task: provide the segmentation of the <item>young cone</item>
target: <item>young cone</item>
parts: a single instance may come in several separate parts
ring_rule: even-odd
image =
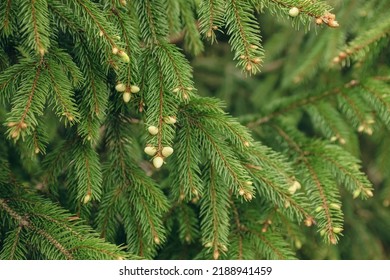
[[[166,157],[170,156],[173,152],[173,148],[171,147],[164,147],[162,150],[162,154],[165,158]]]
[[[118,83],[115,87],[116,91],[120,92],[124,92],[126,90],[126,86],[122,83]]]
[[[123,95],[123,100],[126,104],[127,103],[130,101],[131,97],[131,93],[129,92],[124,92]]]
[[[152,135],[157,135],[159,130],[158,129],[156,126],[149,126],[148,128],[148,132]]]
[[[130,88],[131,93],[137,93],[141,90],[140,89],[138,86],[134,85],[133,84]]]
[[[149,155],[152,156],[154,156],[157,152],[157,151],[156,147],[148,146],[146,148],[145,146],[144,152]]]
[[[153,160],[153,164],[155,168],[159,169],[163,164],[163,158],[159,156],[155,157]]]
[[[292,7],[289,11],[289,15],[292,17],[297,17],[299,15],[300,11],[297,7]]]

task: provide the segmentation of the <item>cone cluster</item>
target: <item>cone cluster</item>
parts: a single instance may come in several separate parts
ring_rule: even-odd
[[[116,91],[122,93],[123,100],[126,104],[127,103],[131,100],[132,94],[135,94],[139,92],[140,90],[140,88],[136,85],[131,85],[129,86],[124,84],[120,82],[119,81],[115,87]]]

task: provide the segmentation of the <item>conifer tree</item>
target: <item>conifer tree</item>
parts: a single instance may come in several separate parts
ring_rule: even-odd
[[[332,0],[2,0],[0,7],[0,259],[276,259],[317,258],[387,258],[390,196],[390,88],[389,49],[390,23],[388,1]]]

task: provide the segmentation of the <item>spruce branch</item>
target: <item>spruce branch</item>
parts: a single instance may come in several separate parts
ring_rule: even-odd
[[[48,6],[49,10],[55,24],[58,25],[59,29],[64,32],[69,31],[72,35],[77,37],[82,36],[85,32],[82,19],[75,17],[72,7],[65,4],[60,1],[49,1]]]
[[[76,199],[78,203],[86,204],[93,200],[100,200],[102,189],[102,177],[98,155],[89,142],[83,143],[79,139],[75,141],[73,146],[70,150],[73,160],[71,166],[73,172],[69,172],[74,175],[69,179],[72,184],[69,184],[72,189],[76,189]]]
[[[181,22],[177,20],[180,16],[180,10],[179,8],[180,2],[176,0],[166,0],[167,10],[166,9],[167,14],[168,28],[168,33],[175,36],[173,37],[177,39],[177,35],[181,30]],[[171,43],[175,43],[171,40],[170,41]],[[183,35],[185,34],[181,34],[179,35]]]
[[[206,37],[210,39],[213,44],[216,40],[215,31],[222,28],[224,21],[224,4],[222,0],[207,0],[201,2],[199,8],[200,22],[199,27],[200,25],[200,32],[206,35]]]
[[[268,259],[279,260],[292,259],[296,259],[288,244],[284,241],[282,237],[274,232],[261,233],[256,229],[244,227],[243,230],[245,230],[248,236],[251,241],[253,247],[256,248],[256,253],[261,255],[257,257],[262,257]]]
[[[248,201],[252,199],[253,195],[253,188],[249,176],[243,167],[236,152],[229,148],[227,141],[236,137],[237,136],[231,133],[227,134],[221,134],[221,132],[228,132],[228,130],[224,130],[220,131],[220,129],[227,126],[220,123],[212,123],[213,117],[224,120],[224,114],[220,109],[217,103],[211,99],[204,99],[201,98],[192,100],[186,107],[185,115],[188,123],[191,123],[192,129],[196,131],[195,135],[197,135],[199,143],[204,147],[208,157],[214,164],[217,172],[226,182],[226,184],[232,188],[236,194],[243,196]],[[235,124],[229,118],[225,118],[226,122],[230,122],[230,126]],[[241,136],[245,137],[247,132],[243,129],[240,129],[244,132]],[[241,142],[239,145],[244,146]],[[219,135],[219,137],[215,137],[215,135]],[[240,143],[242,138],[239,138]],[[211,115],[210,121],[208,120]]]
[[[46,156],[42,163],[43,174],[43,180],[42,178],[43,185],[47,186],[50,192],[56,196],[58,195],[58,179],[60,175],[67,171],[68,165],[67,163],[71,161],[70,157],[69,150],[72,147],[74,139],[66,141],[61,141],[57,144],[56,148],[49,152]]]
[[[176,210],[177,210],[177,217],[179,224],[179,239],[180,237],[182,243],[185,243],[190,244],[195,243],[195,242],[199,236],[200,235],[198,227],[198,217],[197,217],[195,212],[189,205],[182,203],[181,203]]]
[[[156,148],[156,156],[154,159],[158,158],[162,159],[162,151],[164,147],[171,146],[175,131],[173,127],[164,122],[164,118],[167,116],[177,116],[177,102],[172,94],[166,94],[170,87],[171,82],[162,68],[163,64],[161,62],[156,65],[149,64],[147,71],[148,75],[148,86],[145,95],[145,103],[148,108],[146,112],[146,122],[149,126],[148,129],[150,136],[147,145]],[[157,164],[157,168],[162,167]]]
[[[303,25],[307,26],[310,22],[310,19],[314,18],[317,25],[320,25],[324,23],[330,27],[334,28],[339,26],[338,22],[334,19],[336,18],[334,14],[330,13],[331,7],[323,1],[299,0],[253,0],[254,4],[258,7],[259,10],[263,10],[264,7],[268,8],[273,13],[284,17],[285,14],[289,14],[291,18],[292,17],[298,17],[299,21],[301,21]],[[285,11],[282,15],[281,11]]]
[[[292,197],[288,190],[293,185],[294,180],[293,182],[290,178],[287,182],[283,182],[288,188],[281,188],[281,182],[271,176],[267,175],[267,169],[261,171],[254,169],[254,170],[249,168],[249,171],[253,178],[255,178],[258,193],[267,200],[272,203],[276,205],[283,212],[287,214],[290,218],[293,217],[299,221],[303,218],[306,220],[313,220],[311,213],[310,215],[306,209],[308,203],[307,198],[300,194],[295,194]],[[269,172],[275,172],[273,170]]]
[[[8,0],[6,1],[2,1],[2,3],[0,3],[0,32],[6,36],[7,37],[11,34],[15,24],[12,19],[14,18],[13,11],[14,6],[14,2],[12,0]]]
[[[317,209],[316,218],[316,223],[322,233],[329,243],[336,244],[338,239],[339,229],[341,229],[341,212],[332,210],[330,204],[339,204],[338,192],[333,183],[327,170],[324,170],[321,165],[320,160],[310,156],[312,153],[310,147],[306,151],[301,148],[301,144],[291,137],[287,131],[279,126],[275,126],[275,129],[278,133],[286,142],[290,147],[296,151],[299,159],[305,167],[305,182],[304,186],[307,188],[307,192],[312,202],[313,208]],[[305,220],[305,223],[308,227],[312,225],[314,221],[310,218]]]
[[[226,246],[228,245],[229,225],[229,193],[225,185],[221,180],[212,164],[205,170],[203,179],[206,184],[205,193],[200,202],[200,207],[202,239],[203,244],[208,253],[211,251],[214,259],[219,259],[221,251],[225,251]]]
[[[333,89],[322,92],[320,94],[296,96],[285,100],[270,107],[273,111],[267,115],[255,121],[250,122],[246,125],[251,128],[270,122],[275,118],[279,118],[288,114],[292,111],[304,109],[304,107],[311,117],[313,126],[317,128],[324,133],[322,134],[332,142],[337,141],[344,146],[348,141],[356,142],[353,139],[355,133],[347,124],[344,119],[352,123],[358,132],[363,132],[369,135],[373,133],[372,126],[375,122],[375,118],[372,114],[374,111],[386,126],[388,123],[388,102],[386,96],[387,84],[373,79],[365,79],[362,81],[352,80],[341,87],[337,87]],[[339,112],[334,107],[333,102],[338,102]],[[367,107],[367,102],[371,105],[372,111]]]
[[[195,19],[193,10],[195,9],[193,1],[180,0],[179,3],[184,30],[184,40],[185,48],[189,50],[194,56],[199,55],[204,49],[203,43],[202,43],[200,34],[198,30],[196,19]]]
[[[121,32],[120,34],[125,44],[124,48],[129,57],[129,62],[127,67],[121,67],[116,71],[118,75],[117,79],[118,83],[124,83],[126,87],[126,91],[130,91],[132,83],[134,85],[139,82],[139,75],[138,62],[137,58],[139,58],[141,51],[140,46],[137,39],[138,37],[138,23],[136,19],[135,11],[135,3],[131,2],[126,5],[130,6],[125,9],[112,7],[109,11],[110,15],[109,19],[115,20],[116,24],[119,28]]]
[[[192,125],[191,120],[180,114],[179,116],[181,127],[177,133],[175,141],[177,144],[173,146],[175,151],[172,157],[171,166],[172,166],[169,178],[171,185],[171,190],[173,198],[180,201],[187,200],[198,199],[203,193],[203,183],[200,177],[201,173],[200,169],[201,159],[201,147],[200,147],[196,136],[192,130]]]
[[[276,212],[276,217],[274,223],[280,224],[283,228],[288,241],[298,250],[301,249],[305,241],[306,237],[299,227],[299,225],[292,223],[290,219],[282,213],[278,212]]]
[[[70,81],[73,88],[78,88],[84,82],[84,78],[79,66],[77,65],[76,64],[71,55],[65,51],[66,50],[60,48],[57,46],[51,46],[49,57],[49,62],[52,62],[54,64],[58,64],[58,65],[69,80]]]
[[[27,103],[24,110],[19,122],[20,123],[24,123],[24,121],[29,111],[31,106],[32,100],[34,97],[35,92],[38,84],[38,81],[40,77],[42,69],[42,59],[41,61],[37,67],[34,79],[32,83],[32,85],[30,93],[28,97]]]
[[[356,134],[350,130],[349,124],[347,124],[343,117],[337,110],[333,105],[328,102],[319,102],[315,105],[307,106],[306,109],[311,119],[311,121],[315,129],[321,132],[324,137],[332,142],[338,141],[342,145],[348,144],[352,141],[351,137]]]
[[[27,249],[26,246],[24,246],[23,242],[25,242],[25,238],[22,226],[18,226],[13,230],[8,232],[8,233],[4,240],[4,244],[2,252],[0,252],[1,259],[8,260],[13,260],[17,259],[22,260],[27,253]]]
[[[87,24],[92,28],[86,30],[90,30],[104,39],[103,42],[109,47],[109,50],[113,49],[117,46],[116,41],[114,37],[114,29],[102,15],[99,11],[96,4],[89,2],[78,0],[65,0],[66,4],[74,7],[74,11],[78,12],[79,17],[85,19]]]
[[[105,239],[109,241],[115,241],[115,236],[116,230],[119,226],[116,216],[117,205],[119,205],[119,198],[121,197],[124,190],[122,188],[118,188],[113,192],[103,191],[104,195],[102,201],[101,208],[106,211],[100,211],[97,219],[98,229],[100,233],[100,237]]]
[[[162,217],[168,208],[168,203],[166,198],[162,192],[146,174],[133,162],[129,152],[129,142],[128,124],[121,113],[113,111],[113,113],[107,121],[106,144],[109,152],[109,156],[103,172],[104,176],[104,183],[103,198],[97,221],[99,230],[103,236],[107,236],[109,240],[113,238],[117,225],[123,224],[125,228],[126,238],[128,246],[128,250],[135,254],[149,258],[154,256],[156,252],[156,247],[165,242],[165,231],[162,225]]]
[[[367,60],[367,55],[373,55],[373,51],[369,52],[370,49],[376,49],[375,53],[378,53],[380,49],[385,48],[389,39],[390,31],[390,19],[387,17],[380,17],[375,20],[369,28],[360,34],[350,42],[344,46],[337,56],[333,58],[333,63],[340,63],[344,66],[349,65],[351,60],[355,61],[366,62]]]
[[[325,162],[329,163],[329,166],[339,183],[345,187],[353,194],[355,198],[359,196],[364,199],[369,198],[373,196],[371,184],[363,173],[359,171],[360,163],[357,159],[350,155],[339,147],[334,145],[328,145],[326,146],[318,145],[312,151],[322,158]],[[348,162],[348,165],[343,163]]]
[[[225,144],[212,136],[208,131],[210,131],[210,128],[205,127],[198,123],[198,127],[200,131],[201,142],[209,153],[210,160],[217,166],[216,171],[220,176],[226,180],[226,184],[232,188],[236,194],[243,196],[245,200],[250,201],[253,197],[253,189],[249,176],[236,157],[228,148]]]
[[[61,243],[61,241],[57,239],[52,235],[45,230],[38,228],[33,225],[31,225],[29,221],[24,221],[24,223],[29,223],[24,227],[31,230],[41,237],[42,237],[42,240],[40,244],[37,244],[38,247],[42,247],[41,251],[42,249],[48,245],[55,247],[63,257],[55,256],[55,251],[51,252],[48,250],[44,253],[50,258],[55,259],[59,258],[62,259],[64,258],[68,260],[73,260],[74,258],[72,254]]]
[[[62,71],[61,67],[57,65],[54,61],[47,61],[46,67],[51,84],[50,87],[53,93],[54,93],[53,104],[56,110],[57,116],[61,117],[65,115],[66,121],[74,119],[72,120],[78,121],[79,116],[77,108],[72,91],[73,87],[70,81],[66,78],[67,74]]]
[[[27,79],[23,81],[23,84],[19,86],[17,93],[14,96],[12,102],[13,106],[8,118],[7,117],[8,133],[13,139],[18,140],[20,136],[23,136],[27,133],[31,133],[34,127],[38,125],[37,116],[43,115],[44,104],[46,100],[48,87],[44,60],[42,56],[32,69],[27,70],[26,75],[29,75]]]
[[[27,46],[31,49],[35,50],[37,54],[41,54],[39,55],[43,57],[48,50],[50,46],[49,31],[50,26],[49,18],[48,5],[46,0],[41,1],[34,0],[22,3],[24,4],[19,3],[18,17],[21,19],[20,26],[21,24],[20,32],[22,33]]]
[[[166,42],[168,33],[168,28],[166,13],[166,2],[158,0],[146,0],[144,1],[137,1],[137,9],[139,17],[140,23],[140,33],[143,40],[147,46],[154,45],[158,44],[162,42]]]
[[[390,128],[390,98],[389,92],[390,86],[386,83],[372,79],[371,79],[361,84],[362,95],[365,101],[371,105],[372,109],[376,112],[378,117],[389,130]],[[365,132],[368,128],[372,123],[368,123],[366,121],[361,123]],[[374,120],[371,121],[374,122]]]
[[[337,101],[340,109],[346,117],[354,126],[355,127],[359,127],[359,125],[365,122],[367,118],[366,105],[364,102],[363,98],[357,98],[360,96],[358,93],[353,96],[349,96],[348,91],[347,92],[343,91],[341,91],[338,97]],[[355,90],[359,90],[357,87]]]
[[[0,257],[3,259],[13,258],[24,259],[37,253],[37,257],[51,259],[83,259],[88,255],[92,258],[94,250],[99,250],[97,245],[102,243],[91,231],[91,229],[76,222],[69,222],[71,216],[59,207],[50,202],[30,193],[22,192],[8,186],[2,186],[0,205],[0,215],[3,217],[10,217],[12,222],[8,225],[13,229],[7,237],[7,246],[3,247]],[[115,246],[110,244],[104,244],[103,247],[106,247],[106,253],[96,256],[96,259],[111,259],[124,258],[127,256]],[[83,251],[79,248],[91,242],[95,245]],[[28,243],[32,243],[34,251],[27,251],[26,247]]]
[[[46,152],[46,147],[49,141],[48,142],[47,128],[45,125],[41,125],[35,129],[32,133],[31,136],[26,139],[26,146],[28,151],[29,149],[30,153],[30,157],[32,158],[38,154],[45,154]]]
[[[146,122],[149,126],[148,129],[151,136],[148,141],[147,146],[156,149],[156,153],[152,153],[154,164],[157,168],[161,167],[162,159],[170,155],[164,155],[163,149],[171,149],[171,147],[175,131],[173,126],[166,121],[172,118],[176,118],[179,102],[183,101],[187,102],[192,94],[193,88],[193,84],[191,74],[191,69],[182,54],[178,51],[176,47],[166,43],[161,43],[152,49],[145,51],[144,58],[149,64],[146,68],[145,78],[147,78],[146,90],[144,96],[145,100],[145,104],[148,108],[146,112]],[[149,61],[157,61],[157,64],[149,63]]]
[[[249,4],[234,0],[226,1],[226,11],[225,20],[227,28],[227,34],[230,35],[229,43],[231,44],[231,48],[235,51],[234,59],[239,60],[238,65],[244,69],[249,73],[254,74],[258,72],[263,59],[263,50],[260,42],[259,27],[252,10]]]
[[[160,68],[164,73],[164,79],[166,82],[168,92],[169,90],[176,94],[178,99],[185,102],[190,98],[193,93],[194,88],[194,84],[192,80],[192,70],[187,59],[184,56],[177,48],[171,44],[166,44],[162,43],[158,48],[159,52],[156,57],[160,62],[160,67],[164,66],[168,68],[166,69]],[[170,75],[166,74],[170,73]]]
[[[80,135],[89,141],[98,139],[99,129],[107,107],[108,99],[107,81],[103,71],[104,71],[99,63],[95,58],[96,53],[94,54],[89,50],[88,46],[83,40],[75,43],[74,48],[77,52],[75,60],[81,66],[81,70],[85,78],[84,82],[76,93],[76,103],[81,105],[79,107],[80,121],[77,128]],[[68,118],[68,122],[73,122],[74,118]]]
[[[10,66],[0,73],[0,88],[1,92],[0,99],[2,103],[8,102],[11,97],[17,91],[20,81],[26,74],[30,69],[35,67],[36,63],[35,59],[25,58],[19,59],[19,63]]]

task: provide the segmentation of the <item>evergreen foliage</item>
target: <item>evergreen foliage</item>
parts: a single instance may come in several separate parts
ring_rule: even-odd
[[[390,100],[389,51],[390,21],[386,12],[390,7],[388,1],[338,0],[319,1],[299,0],[95,0],[5,0],[0,2],[0,189],[0,259],[268,259],[325,258],[387,258],[390,196],[389,158]]]

